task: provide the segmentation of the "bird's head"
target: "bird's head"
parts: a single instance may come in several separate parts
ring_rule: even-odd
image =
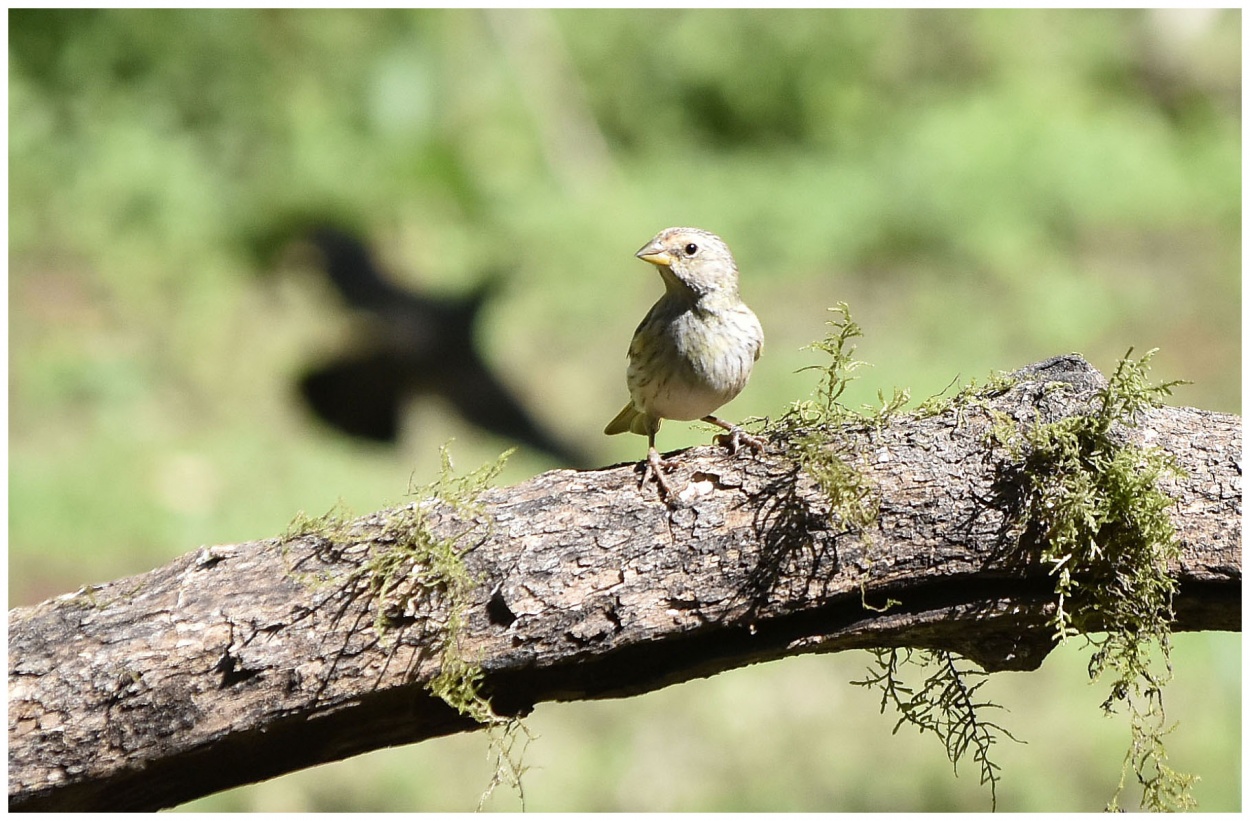
[[[728,247],[720,237],[702,229],[686,227],[674,227],[663,230],[635,254],[639,258],[658,267],[669,291],[688,291],[696,299],[709,295],[721,293],[736,294],[738,285],[737,267]]]

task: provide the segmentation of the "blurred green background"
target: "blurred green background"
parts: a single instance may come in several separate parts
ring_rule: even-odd
[[[198,546],[280,534],[300,509],[316,516],[339,501],[358,514],[403,501],[409,484],[432,480],[444,441],[464,470],[494,459],[509,443],[470,427],[435,401],[412,405],[400,449],[363,446],[319,425],[297,401],[292,382],[310,360],[339,348],[352,329],[328,289],[295,254],[258,253],[259,241],[297,214],[330,214],[362,229],[398,278],[440,294],[467,293],[491,267],[507,273],[478,330],[483,353],[545,425],[605,463],[641,458],[644,440],[599,433],[625,400],[624,353],[634,326],[662,288],[654,272],[631,254],[658,230],[676,223],[710,228],[730,243],[768,342],[751,384],[725,416],[776,415],[816,386],[803,345],[822,336],[827,307],[846,299],[865,332],[858,356],[873,363],[848,394],[852,406],[904,385],[920,400],[950,383],[1077,350],[1105,371],[1127,350],[1159,347],[1154,376],[1192,380],[1176,403],[1240,414],[1240,11],[1141,11],[438,11],[11,11],[9,68],[10,604],[19,605],[155,566]],[[988,810],[972,761],[955,777],[938,743],[877,714],[876,696],[846,683],[861,676],[869,657],[852,653],[762,665],[623,701],[538,706],[525,786],[529,810]],[[1101,717],[1103,687],[1086,682],[1086,650],[1072,643],[1034,673],[994,675],[985,691],[1012,711],[1001,719],[1025,744],[1000,745],[1000,810],[1100,810],[1113,791],[1128,738],[1126,720]],[[198,810],[472,810],[489,776],[485,738],[471,734],[368,755],[196,801]],[[1180,635],[1166,705],[1180,725],[1169,741],[1173,767],[1203,776],[1195,791],[1203,810],[1240,809],[1240,635]],[[708,441],[700,427],[670,422],[659,437],[664,450]],[[500,480],[515,482],[556,465],[522,450]],[[489,807],[514,810],[518,800],[501,789]]]

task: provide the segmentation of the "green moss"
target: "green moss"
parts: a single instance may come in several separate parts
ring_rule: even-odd
[[[439,671],[425,686],[434,696],[486,727],[496,770],[481,799],[484,803],[498,784],[509,784],[524,801],[520,780],[523,769],[519,739],[530,739],[529,731],[519,719],[497,716],[480,690],[483,677],[479,663],[466,656],[461,643],[470,593],[479,581],[465,567],[466,535],[491,526],[479,503],[480,494],[490,486],[513,451],[504,452],[497,461],[460,476],[455,474],[448,448],[441,448],[441,469],[438,479],[426,486],[409,490],[418,500],[384,515],[379,524],[366,519],[350,523],[339,507],[320,517],[310,518],[301,513],[289,527],[285,540],[317,536],[341,547],[368,542],[375,545],[368,558],[350,573],[347,579],[333,578],[333,582],[363,585],[374,605],[374,629],[383,643],[391,640],[393,630],[421,613],[438,612],[445,614],[443,623],[436,625],[441,656]],[[441,505],[452,508],[461,530],[441,535],[432,526],[430,513]],[[329,576],[302,576],[302,580],[321,586],[331,580]]]
[[[293,518],[282,537],[284,542],[312,535],[319,535],[332,539],[342,535],[342,530],[350,518],[350,513],[340,501],[333,506],[328,512],[316,517],[311,517],[301,510]]]
[[[840,404],[843,394],[855,371],[867,364],[854,358],[854,340],[863,335],[845,303],[838,303],[824,338],[808,347],[828,355],[828,362],[803,369],[820,371],[820,382],[812,399],[794,403],[772,431],[788,453],[815,482],[830,503],[832,519],[871,545],[873,538],[871,530],[879,515],[879,502],[866,476],[837,453],[838,432],[853,428],[879,429],[904,409],[910,398],[909,390],[895,388],[889,397],[879,390],[877,405],[854,410]],[[947,651],[880,648],[873,650],[875,667],[864,680],[852,683],[882,690],[881,710],[891,707],[900,715],[893,731],[907,723],[938,736],[955,770],[969,751],[980,769],[981,783],[990,786],[992,804],[996,804],[996,789],[999,767],[990,758],[991,747],[1003,736],[1012,737],[1002,726],[984,719],[984,711],[999,706],[977,698],[985,672],[958,663],[958,656]],[[945,400],[929,399],[917,413],[930,416],[954,405],[962,407],[981,400],[1008,383],[1004,377],[993,377],[986,389],[969,385]],[[904,683],[900,669],[915,666],[929,672],[918,689]],[[861,584],[861,605],[868,611],[883,612],[902,602],[889,597],[881,607],[869,604]],[[866,551],[866,561],[871,562],[871,551]]]
[[[1190,789],[1196,778],[1169,768],[1163,738],[1172,728],[1165,720],[1161,693],[1171,674],[1169,656],[1175,582],[1167,568],[1180,551],[1169,513],[1174,501],[1160,489],[1160,479],[1179,470],[1162,450],[1128,445],[1122,432],[1144,409],[1158,407],[1179,381],[1152,385],[1148,379],[1150,353],[1134,361],[1130,350],[1095,399],[1093,412],[1023,429],[1011,418],[987,407],[988,401],[1009,389],[1017,380],[1002,373],[992,374],[983,386],[973,381],[949,396],[934,395],[913,411],[919,419],[980,405],[995,419],[988,434],[990,444],[1006,449],[1014,476],[1022,477],[1022,530],[1055,580],[1056,609],[1050,623],[1059,642],[1081,634],[1095,646],[1088,670],[1092,680],[1110,679],[1110,693],[1102,708],[1108,713],[1128,709],[1132,739],[1110,809],[1116,809],[1131,772],[1143,789],[1142,806],[1158,811],[1194,807]],[[889,398],[879,392],[880,405],[853,411],[839,402],[855,371],[866,364],[854,358],[854,340],[863,335],[845,303],[838,305],[825,338],[808,347],[828,355],[828,363],[807,368],[820,371],[821,379],[812,399],[795,403],[770,431],[828,498],[833,519],[865,538],[878,513],[878,503],[866,477],[837,452],[837,430],[855,426],[880,427],[907,405],[908,391],[896,389]],[[999,768],[989,758],[990,748],[1006,730],[979,714],[998,705],[976,701],[982,671],[958,666],[956,656],[946,651],[878,649],[875,668],[860,685],[881,688],[883,710],[891,704],[901,715],[895,729],[907,722],[940,738],[954,767],[970,750],[994,801]],[[933,671],[918,689],[910,688],[897,677],[901,667],[919,665]]]
[[[1179,544],[1168,512],[1175,502],[1158,487],[1162,476],[1179,472],[1173,460],[1160,450],[1128,444],[1120,426],[1134,424],[1140,411],[1158,406],[1179,382],[1151,385],[1147,378],[1152,351],[1134,361],[1130,350],[1096,398],[1094,413],[1022,429],[1001,417],[989,432],[992,443],[1005,447],[1021,475],[1026,538],[1037,546],[1040,560],[1055,579],[1056,608],[1051,623],[1057,641],[1083,634],[1095,647],[1088,669],[1092,680],[1110,679],[1112,687],[1103,708],[1109,714],[1123,707],[1129,711],[1132,740],[1118,787],[1108,806],[1116,810],[1130,770],[1143,788],[1142,806],[1155,810],[1187,809],[1195,805],[1190,790],[1195,778],[1169,768],[1162,739],[1172,728],[1166,724],[1162,700],[1163,685],[1171,678],[1169,655],[1176,580],[1169,574],[1169,562],[1179,557]]]
[[[340,577],[328,569],[306,572],[298,569],[300,563],[292,560],[290,547],[292,542],[310,537],[324,540],[328,544],[346,545],[349,541],[350,513],[340,501],[324,514],[314,517],[301,510],[294,517],[281,538],[281,550],[287,575],[308,587],[321,588],[338,581]]]
[[[460,643],[470,593],[479,580],[471,575],[463,563],[464,537],[479,527],[476,523],[486,519],[477,499],[490,486],[513,451],[509,450],[493,463],[458,477],[454,472],[448,450],[442,448],[440,477],[433,483],[414,492],[420,499],[389,519],[375,540],[392,543],[388,549],[374,555],[366,566],[370,586],[378,603],[375,626],[382,634],[390,618],[408,611],[414,598],[442,598],[446,610],[440,671],[426,686],[431,693],[486,728],[496,770],[480,799],[479,809],[501,783],[513,787],[524,805],[522,752],[531,735],[520,719],[497,716],[481,692],[482,674],[479,664],[466,656]],[[428,523],[427,512],[440,503],[452,506],[464,528],[459,533],[439,537]]]
[[[984,718],[986,711],[1004,708],[993,702],[982,700],[978,693],[988,674],[974,667],[959,665],[960,657],[948,651],[916,650],[909,648],[877,648],[869,651],[875,658],[866,678],[852,684],[881,690],[880,710],[883,714],[891,707],[899,716],[892,732],[896,733],[905,723],[915,726],[921,734],[931,732],[941,741],[957,776],[959,763],[970,751],[980,773],[980,783],[990,787],[992,808],[996,808],[996,787],[1000,777],[1000,767],[989,757],[992,748],[1003,736],[1017,741],[1003,726]],[[906,684],[903,669],[914,666],[928,674],[918,687]]]
[[[826,322],[830,329],[824,338],[805,348],[822,352],[829,357],[829,363],[805,367],[800,371],[815,370],[820,372],[820,382],[812,399],[794,402],[769,432],[782,442],[786,452],[817,485],[830,502],[832,515],[843,527],[863,532],[877,520],[878,506],[870,485],[863,473],[837,454],[832,446],[835,429],[842,425],[875,422],[897,409],[898,401],[884,402],[882,412],[866,414],[852,410],[841,404],[840,399],[855,371],[866,364],[854,359],[854,340],[862,335],[861,328],[852,320],[848,304],[840,302],[837,307],[829,310],[839,316]]]
[[[524,763],[524,755],[528,745],[535,737],[521,719],[513,717],[493,722],[487,727],[493,771],[491,781],[481,795],[477,809],[481,811],[497,786],[505,785],[515,792],[523,810],[525,806],[525,796],[522,777],[528,768]]]
[[[811,399],[793,402],[787,412],[766,431],[782,442],[784,449],[814,481],[831,503],[833,515],[848,528],[864,532],[877,520],[877,502],[865,476],[835,452],[836,429],[847,426],[869,426],[878,430],[903,411],[910,400],[910,390],[896,387],[888,395],[879,389],[877,404],[853,409],[841,403],[841,397],[857,371],[869,364],[854,358],[855,340],[863,336],[862,329],[852,318],[849,307],[844,301],[829,311],[837,315],[825,323],[829,328],[824,338],[804,348],[826,354],[828,362],[799,369],[819,371],[820,381]],[[920,418],[936,415],[953,407],[962,409],[1001,394],[1016,381],[1010,376],[995,372],[982,387],[974,380],[949,397],[938,395],[925,400],[913,413]]]
[[[987,400],[1003,394],[1018,382],[1016,378],[1004,372],[992,372],[983,385],[978,385],[975,378],[960,388],[952,396],[944,396],[945,391],[955,384],[955,379],[940,393],[930,397],[920,404],[913,413],[918,418],[927,418],[947,412],[953,409],[960,412],[971,406],[984,406]]]
[[[820,383],[813,400],[795,403],[793,409],[803,420],[831,424],[857,418],[858,414],[842,405],[839,400],[849,383],[855,378],[852,374],[869,363],[854,359],[855,345],[852,341],[863,336],[862,329],[853,320],[847,303],[839,302],[830,312],[839,315],[825,322],[829,329],[824,338],[802,349],[819,351],[829,356],[829,362],[823,365],[814,365],[803,368],[798,372],[813,370],[821,372]]]

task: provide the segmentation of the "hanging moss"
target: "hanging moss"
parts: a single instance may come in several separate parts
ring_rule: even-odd
[[[283,545],[296,538],[319,537],[341,549],[354,544],[372,543],[371,555],[344,579],[325,573],[299,578],[320,587],[329,582],[362,586],[368,592],[374,611],[373,627],[382,642],[391,640],[397,627],[418,617],[438,631],[437,644],[441,646],[439,671],[426,685],[427,691],[486,728],[495,770],[479,804],[479,809],[500,783],[515,789],[524,806],[522,753],[532,736],[520,719],[496,715],[481,691],[483,675],[479,664],[464,654],[461,642],[470,595],[479,581],[468,570],[463,560],[469,535],[489,525],[478,500],[501,471],[512,450],[505,452],[494,462],[463,475],[455,474],[447,447],[441,448],[441,470],[437,481],[411,492],[418,501],[388,513],[379,521],[350,521],[338,506],[322,517],[310,518],[301,513],[289,527]],[[440,505],[450,506],[462,528],[459,532],[441,535],[431,526],[430,512]],[[431,625],[426,613],[442,613],[443,622]]]
[[[863,335],[860,326],[853,321],[847,303],[838,303],[824,338],[807,347],[827,355],[828,362],[803,369],[819,371],[820,381],[812,399],[793,403],[771,432],[828,499],[833,522],[870,544],[880,505],[866,476],[839,452],[838,439],[850,430],[881,427],[903,410],[911,396],[906,389],[894,389],[889,397],[879,390],[877,404],[854,411],[841,403],[841,398],[855,371],[867,364],[854,358],[855,340]],[[932,732],[941,742],[955,770],[970,751],[980,771],[981,783],[989,786],[994,806],[1000,767],[990,758],[991,749],[1003,736],[1014,739],[1006,729],[984,718],[984,712],[1001,706],[977,698],[985,673],[963,662],[962,658],[950,651],[879,648],[872,650],[874,665],[864,680],[852,683],[881,690],[881,709],[894,708],[900,717],[893,730],[910,723],[922,733]],[[993,377],[988,388],[966,387],[948,399],[928,399],[917,414],[934,415],[953,405],[963,407],[1011,384],[1007,377]],[[917,688],[903,681],[902,668],[922,668],[928,675]],[[900,603],[894,598],[877,607],[862,599],[864,609],[880,612]]]
[[[1131,738],[1118,786],[1107,808],[1115,811],[1131,772],[1142,788],[1142,807],[1155,810],[1187,809],[1196,805],[1190,791],[1196,778],[1169,768],[1163,739],[1174,727],[1166,722],[1162,700],[1163,687],[1171,676],[1169,656],[1175,582],[1167,567],[1180,553],[1169,511],[1175,502],[1159,488],[1162,477],[1179,472],[1173,460],[1158,449],[1129,445],[1123,433],[1145,409],[1158,407],[1180,381],[1152,385],[1148,379],[1150,353],[1134,361],[1130,350],[1095,398],[1092,413],[1020,428],[1014,420],[988,407],[988,401],[1014,386],[1016,378],[996,372],[982,386],[973,381],[949,396],[932,396],[912,412],[919,418],[980,406],[996,417],[988,435],[991,445],[1005,449],[1010,470],[1022,483],[1021,529],[1055,580],[1056,609],[1050,623],[1059,642],[1081,635],[1094,646],[1088,670],[1093,681],[1111,680],[1104,712],[1129,711]],[[844,391],[863,362],[854,359],[854,340],[863,335],[845,303],[838,304],[826,338],[808,347],[828,355],[827,363],[810,367],[822,375],[812,399],[794,403],[770,432],[828,498],[835,522],[866,540],[878,514],[877,502],[867,478],[839,453],[838,434],[857,427],[883,425],[907,405],[908,391],[896,389],[889,398],[878,392],[879,405],[854,411],[840,403]],[[905,722],[939,737],[954,767],[970,750],[994,802],[999,773],[989,750],[1008,731],[980,714],[999,705],[975,700],[983,672],[959,664],[959,656],[946,651],[887,648],[874,650],[874,666],[858,685],[881,689],[883,710],[890,705],[901,715],[895,730]],[[905,684],[899,671],[917,665],[930,674],[918,688]]]
[[[999,724],[983,717],[988,711],[1002,709],[1001,705],[981,699],[978,693],[988,675],[983,671],[960,663],[961,659],[957,654],[945,651],[904,648],[877,648],[869,651],[874,655],[874,665],[863,680],[851,682],[856,685],[881,690],[881,713],[892,708],[899,716],[892,732],[896,733],[903,724],[911,724],[922,734],[930,731],[941,741],[957,775],[959,762],[970,752],[980,772],[980,783],[990,787],[992,809],[996,807],[996,792],[1000,767],[990,756],[991,749],[1003,736],[1017,741],[1011,733]],[[928,675],[917,688],[905,683],[902,668],[915,666]]]
[[[1132,738],[1119,785],[1107,808],[1115,810],[1131,771],[1143,789],[1142,806],[1159,812],[1195,807],[1190,789],[1196,778],[1169,768],[1162,738],[1174,728],[1166,723],[1162,699],[1163,687],[1171,677],[1170,641],[1176,580],[1170,575],[1168,564],[1179,557],[1180,548],[1169,513],[1175,502],[1158,486],[1164,475],[1180,473],[1173,459],[1159,449],[1128,444],[1122,428],[1134,425],[1143,409],[1158,407],[1179,381],[1151,385],[1147,377],[1153,351],[1134,361],[1129,350],[1104,388],[1098,392],[1093,413],[1021,429],[1001,416],[990,432],[991,443],[1004,447],[1021,474],[1026,537],[1037,546],[1039,559],[1055,579],[1056,608],[1050,623],[1059,642],[1081,635],[1095,647],[1088,669],[1092,681],[1109,679],[1112,686],[1102,709],[1109,714],[1128,708]]]

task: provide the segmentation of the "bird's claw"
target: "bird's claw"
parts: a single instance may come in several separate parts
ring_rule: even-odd
[[[665,460],[660,457],[657,451],[651,450],[648,455],[639,487],[641,490],[646,484],[649,478],[653,478],[659,490],[662,500],[668,503],[672,493],[671,489],[664,477],[664,471],[675,467],[676,463]]]
[[[736,426],[730,429],[728,433],[720,434],[715,437],[715,442],[727,448],[731,454],[736,456],[740,448],[744,445],[756,453],[764,452],[767,442],[766,438],[751,434]]]

